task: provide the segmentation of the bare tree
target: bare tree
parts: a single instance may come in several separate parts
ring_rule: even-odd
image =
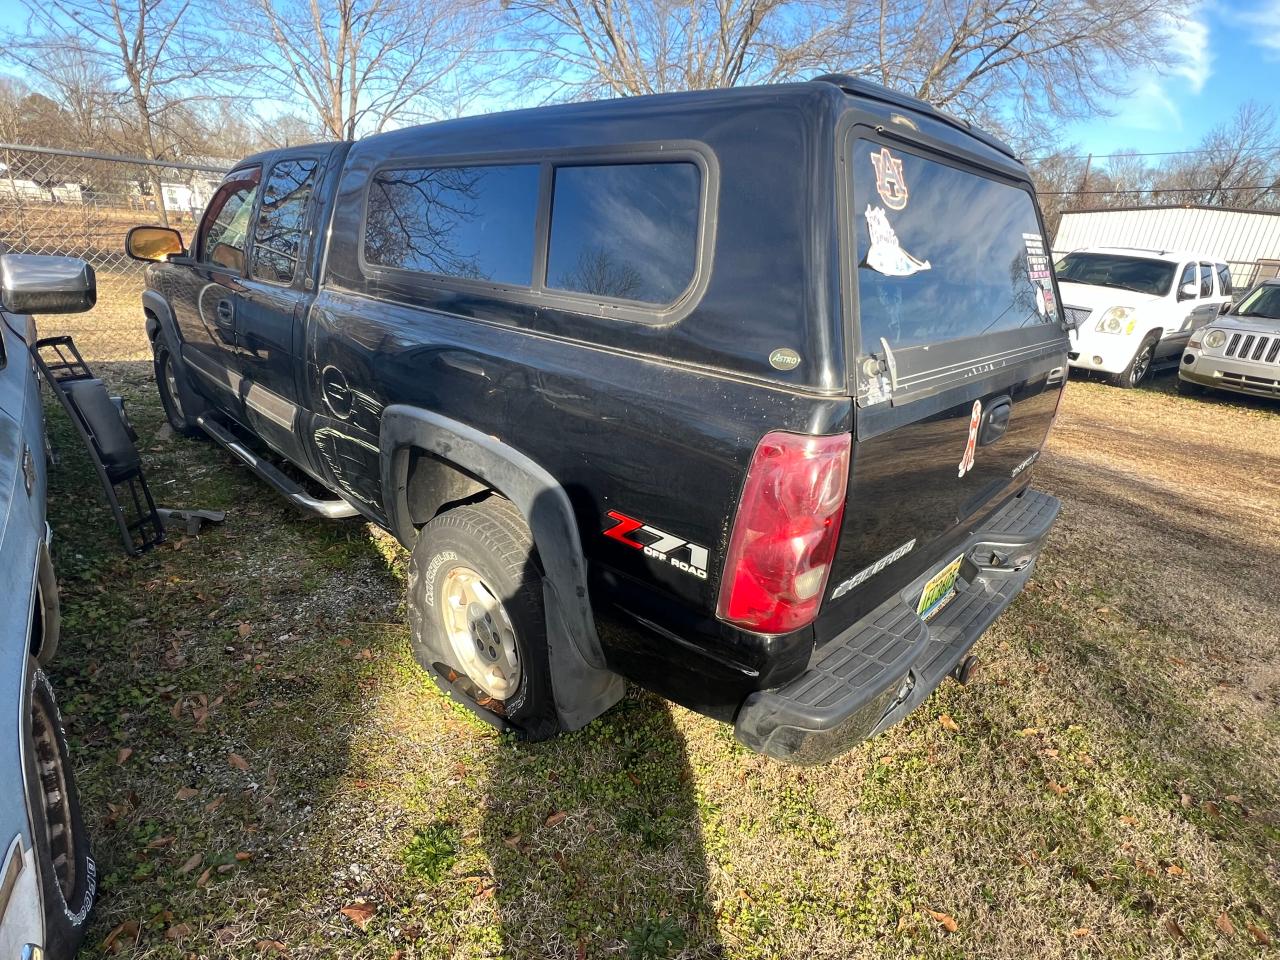
[[[248,0],[242,34],[254,43],[252,58],[274,93],[295,107],[305,103],[331,138],[354,139],[359,133],[378,132],[397,119],[438,117],[451,111],[450,100],[469,85],[458,81],[484,59],[485,26],[479,0]]]
[[[150,160],[170,158],[175,152],[170,119],[225,69],[217,35],[205,27],[209,19],[201,16],[188,0],[21,0],[29,12],[25,35],[9,37],[3,52],[72,99],[66,66],[76,65],[77,75],[100,87],[101,93],[115,110],[123,130],[133,135],[135,150]],[[149,167],[149,184],[163,222],[168,222],[157,168]]]
[[[1059,120],[1098,116],[1109,96],[1124,93],[1124,76],[1137,68],[1163,68],[1170,60],[1171,36],[1187,6],[1184,0],[918,0],[848,0],[853,6],[844,54],[852,71],[911,94],[940,107],[991,126],[1043,131]]]
[[[1210,130],[1192,152],[1173,158],[1157,173],[1153,187],[1157,198],[1166,203],[1214,205],[1239,208],[1280,206],[1280,135],[1273,107],[1249,100],[1240,106],[1232,118]]]
[[[604,95],[623,96],[760,83],[793,78],[822,67],[833,58],[847,21],[846,13],[821,0],[505,0],[514,35],[520,38],[533,78],[548,85],[552,93],[583,97]]]

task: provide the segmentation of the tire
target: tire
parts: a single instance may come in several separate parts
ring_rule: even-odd
[[[82,944],[96,895],[97,878],[66,743],[62,721],[51,686],[43,671],[33,664],[26,732],[28,802],[33,830],[33,842],[45,913],[45,955],[52,960],[70,960]]]
[[[190,438],[203,438],[203,432],[196,423],[191,409],[195,401],[187,395],[177,377],[175,360],[161,334],[153,344],[153,371],[162,407],[169,424],[176,434]]]
[[[1175,377],[1175,387],[1178,393],[1185,396],[1204,396],[1208,390],[1204,386],[1184,379],[1180,376]]]
[[[473,706],[505,723],[529,740],[549,739],[562,730],[554,702],[547,645],[543,585],[530,530],[518,510],[506,499],[494,494],[481,502],[458,506],[434,518],[420,530],[409,562],[408,610],[415,656],[447,692],[467,698]]]
[[[1123,371],[1110,377],[1110,383],[1115,386],[1123,388],[1134,388],[1140,385],[1150,373],[1154,357],[1154,352],[1160,338],[1158,333],[1154,332],[1147,335],[1141,343],[1129,365]]]

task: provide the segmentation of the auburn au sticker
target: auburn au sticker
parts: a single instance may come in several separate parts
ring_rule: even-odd
[[[982,413],[982,405],[981,400],[975,400],[972,410],[966,446],[960,463],[958,476],[962,477],[973,468],[978,435]]]
[[[870,158],[875,170],[877,191],[886,207],[899,212],[906,207],[909,197],[909,193],[903,170],[903,161],[896,157],[883,146],[878,154],[873,153]]]

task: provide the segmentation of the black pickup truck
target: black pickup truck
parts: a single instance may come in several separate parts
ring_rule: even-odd
[[[624,677],[727,723],[751,749],[798,762],[824,761],[902,718],[948,676],[966,677],[972,644],[1025,584],[1060,504],[1027,486],[1065,385],[1068,341],[1035,195],[1024,168],[1001,142],[921,103],[847,76],[802,83],[573,104],[457,120],[252,156],[224,177],[188,248],[176,232],[148,226],[130,231],[129,253],[151,261],[143,303],[161,397],[175,431],[217,439],[293,501],[329,516],[364,515],[412,549],[409,606],[416,655],[443,687],[492,721],[536,739],[583,726],[621,697]]]

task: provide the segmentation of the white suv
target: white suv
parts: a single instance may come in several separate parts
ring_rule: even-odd
[[[1113,384],[1124,387],[1138,386],[1154,365],[1176,364],[1193,332],[1213,320],[1231,302],[1231,284],[1228,266],[1212,257],[1182,252],[1118,247],[1094,247],[1070,252],[1055,264],[1064,310],[1071,330],[1070,366],[1106,373]]]

